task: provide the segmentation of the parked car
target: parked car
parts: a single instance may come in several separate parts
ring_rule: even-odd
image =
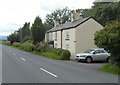
[[[81,60],[88,62],[86,63],[91,63],[93,61],[104,61],[108,62],[109,61],[110,53],[109,53],[103,49],[95,48],[97,49],[90,49],[86,51],[83,53],[76,54],[75,59],[79,61],[83,61]]]

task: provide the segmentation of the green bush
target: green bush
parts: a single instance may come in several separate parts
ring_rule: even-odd
[[[31,52],[33,51],[33,44],[28,42],[25,42],[21,44],[20,47],[22,49],[26,51]]]
[[[111,55],[110,57],[113,63],[120,66],[120,22],[116,21],[114,22],[113,22],[108,25],[99,31],[98,30],[95,34],[95,38],[94,36],[95,43],[98,47],[103,48],[106,50],[110,50],[108,51],[112,54]]]
[[[15,42],[14,41],[13,46],[18,47],[20,47],[21,43]]]
[[[61,52],[61,56],[62,58],[60,59],[65,60],[69,60],[71,55],[69,51],[67,50],[63,50],[62,54]]]
[[[40,52],[45,53],[43,52],[50,54],[48,53],[52,53],[52,54],[60,56],[60,60],[69,60],[71,55],[69,51],[67,50],[66,50],[59,48],[53,48],[49,47],[46,43],[39,43],[35,45],[34,46],[34,51]]]
[[[46,43],[40,43],[42,42],[38,43],[35,45],[34,45],[33,49],[34,47],[34,51],[41,52],[45,52],[47,47],[48,47]]]

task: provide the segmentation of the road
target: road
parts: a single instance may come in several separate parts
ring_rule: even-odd
[[[56,60],[47,58],[37,55],[19,50],[8,46],[4,46],[3,44],[2,49],[2,82],[5,83],[118,83],[118,76],[116,75],[111,74],[99,71],[98,68],[102,65],[98,63],[94,64],[90,64],[80,63],[72,61]]]

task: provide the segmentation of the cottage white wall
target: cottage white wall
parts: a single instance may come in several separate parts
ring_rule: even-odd
[[[76,27],[76,35],[75,33],[76,39],[76,43],[75,50],[76,52],[74,53],[81,53],[88,49],[92,48],[96,48],[96,45],[94,43],[94,35],[96,31],[98,31],[104,27],[102,26],[93,19],[92,18],[82,24],[80,26]]]
[[[69,49],[66,50],[69,50],[71,52],[71,56],[70,59],[74,59],[75,49],[75,29],[66,29],[68,30],[63,30],[62,35],[62,49],[66,49],[66,45],[69,44]],[[69,40],[66,40],[66,31],[69,31]]]
[[[96,48],[96,45],[94,43],[94,34],[97,30],[98,31],[104,27],[102,26],[93,19],[92,18],[82,24],[75,28],[67,29],[62,31],[62,49],[66,49],[66,45],[69,44],[69,49],[66,50],[69,50],[71,53],[71,59],[74,59],[75,58],[75,54],[77,53],[81,53],[88,49],[92,48]],[[61,31],[57,31],[57,37],[57,41],[55,41],[55,36],[56,36],[55,34],[56,32],[52,32],[48,33],[49,42],[51,40],[53,40],[54,42],[54,48],[57,43],[57,48],[61,48]],[[69,31],[69,34],[70,40],[66,40],[66,31]],[[47,36],[46,39],[44,40],[47,40]]]
[[[48,37],[49,35],[48,39],[50,42],[51,38],[51,33],[48,33]]]

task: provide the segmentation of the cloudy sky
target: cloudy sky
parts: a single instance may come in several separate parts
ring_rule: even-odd
[[[94,4],[91,4],[95,1],[93,0],[0,0],[0,35],[8,35],[12,32],[13,32],[23,26],[24,23],[27,22],[33,23],[35,18],[35,17],[39,15],[44,21],[46,14],[49,14],[55,10],[59,8],[61,9],[65,7],[68,7],[70,9],[85,8],[89,8]]]

